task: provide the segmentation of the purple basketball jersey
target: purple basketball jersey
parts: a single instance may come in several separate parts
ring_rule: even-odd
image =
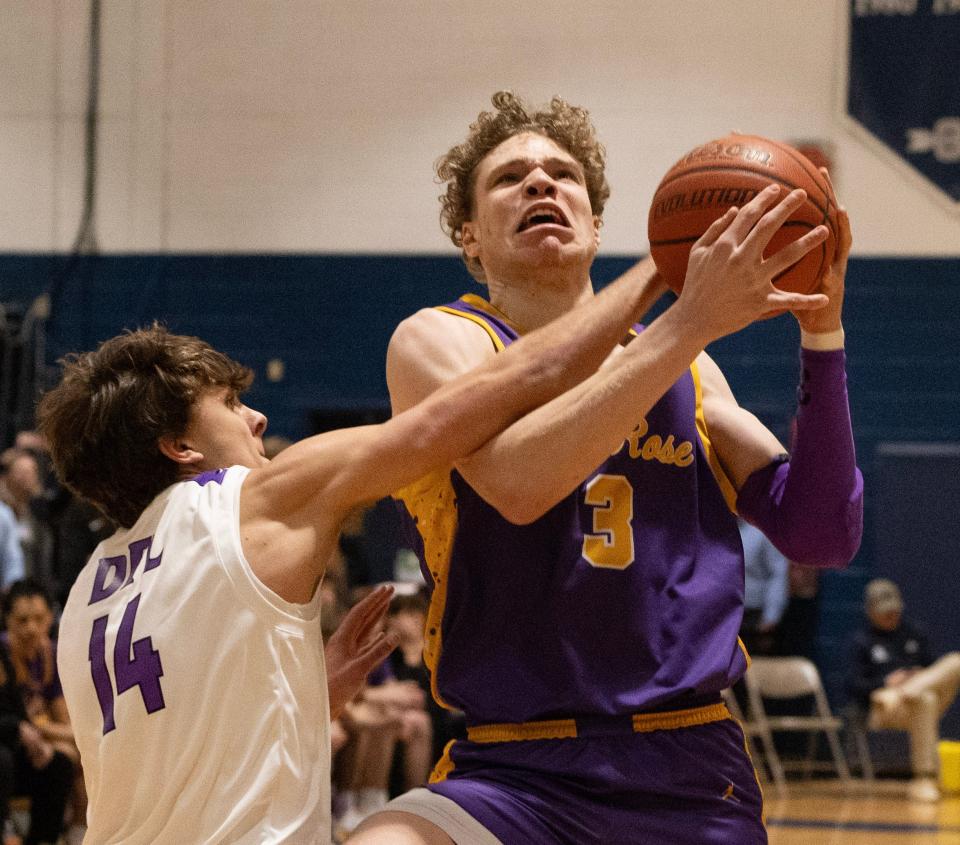
[[[464,710],[470,724],[520,722],[587,715],[616,715],[684,706],[683,702],[712,698],[742,675],[747,661],[738,640],[743,598],[743,552],[732,508],[736,495],[713,455],[701,410],[699,380],[695,364],[655,405],[618,450],[591,473],[575,491],[530,525],[508,523],[454,471],[429,477],[399,493],[420,534],[424,572],[433,588],[425,651],[438,701]],[[498,350],[516,339],[517,331],[483,299],[469,295],[441,309],[484,326]],[[544,462],[564,457],[543,454]]]

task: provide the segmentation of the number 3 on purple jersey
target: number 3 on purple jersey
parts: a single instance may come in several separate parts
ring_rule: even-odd
[[[126,607],[117,635],[114,651],[114,668],[118,695],[138,685],[148,714],[165,708],[160,682],[163,672],[159,654],[152,646],[152,640],[149,636],[132,643],[133,629],[141,595],[137,595]],[[89,647],[89,656],[93,681],[103,717],[103,735],[115,729],[113,690],[106,662],[106,631],[108,616],[103,616],[94,620]]]

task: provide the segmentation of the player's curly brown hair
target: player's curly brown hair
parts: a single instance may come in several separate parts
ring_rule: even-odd
[[[156,323],[150,327],[123,334],[102,343],[96,351],[69,355],[61,362],[65,368],[61,382],[42,397],[37,412],[39,428],[49,442],[52,461],[59,478],[73,492],[97,506],[111,522],[129,528],[158,493],[177,480],[177,465],[160,452],[157,441],[164,435],[180,436],[187,428],[194,405],[204,391],[225,386],[238,395],[251,384],[253,372],[197,338],[172,334]]]
[[[611,190],[604,174],[606,150],[599,141],[587,110],[569,104],[559,96],[554,96],[548,105],[533,112],[512,91],[499,91],[490,98],[495,111],[482,111],[471,125],[467,139],[452,148],[437,161],[435,169],[440,183],[446,183],[446,190],[441,196],[441,225],[456,246],[462,249],[462,225],[472,218],[476,168],[486,155],[507,139],[525,132],[533,132],[549,138],[570,153],[583,167],[587,189],[593,213],[600,219]],[[461,254],[472,275],[480,282],[486,281],[480,261]]]

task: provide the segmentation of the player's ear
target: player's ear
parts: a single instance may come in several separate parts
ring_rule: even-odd
[[[461,227],[461,243],[465,254],[471,258],[477,258],[479,253],[479,242],[477,238],[476,225],[473,221],[465,221]]]
[[[181,437],[176,437],[165,435],[158,439],[158,447],[163,455],[182,467],[201,464],[204,455],[193,448]]]

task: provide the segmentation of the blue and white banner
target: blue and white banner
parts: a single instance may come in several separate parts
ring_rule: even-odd
[[[960,0],[850,0],[849,42],[846,104],[847,114],[944,193],[960,210]]]

